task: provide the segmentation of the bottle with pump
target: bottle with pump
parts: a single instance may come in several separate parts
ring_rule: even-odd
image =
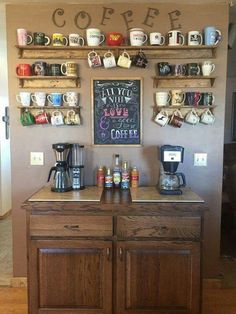
[[[123,161],[121,173],[121,189],[129,189],[130,187],[130,176],[128,167],[128,163],[127,161]]]
[[[116,188],[120,188],[121,180],[121,171],[119,163],[119,154],[116,154],[115,157],[115,165],[113,169],[113,186]]]

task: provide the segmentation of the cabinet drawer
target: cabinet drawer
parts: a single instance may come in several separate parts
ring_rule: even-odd
[[[113,231],[112,216],[83,216],[69,215],[71,216],[55,215],[51,216],[45,215],[30,215],[30,236],[93,236],[102,236],[100,237],[108,236],[112,236]]]
[[[154,216],[118,216],[117,219],[117,233],[118,237],[126,238],[151,237],[169,238],[184,239],[199,239],[201,234],[201,217],[176,217]]]

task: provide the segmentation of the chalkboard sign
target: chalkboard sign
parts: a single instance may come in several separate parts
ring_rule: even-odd
[[[141,145],[142,131],[141,121],[142,107],[142,78],[128,79],[111,78],[109,79],[92,79],[92,89],[93,121],[93,145]]]

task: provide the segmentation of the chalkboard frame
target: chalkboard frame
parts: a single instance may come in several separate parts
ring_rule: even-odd
[[[91,109],[92,117],[92,144],[95,146],[127,146],[138,147],[142,146],[142,140],[143,134],[142,130],[143,126],[142,127],[143,104],[143,79],[140,77],[131,77],[133,78],[125,77],[109,77],[109,79],[106,77],[97,77],[91,79],[91,97],[92,111]],[[109,137],[109,143],[99,141],[99,138],[97,130],[95,126],[97,117],[96,114],[96,105],[98,102],[98,98],[102,98],[96,96],[95,89],[95,85],[96,87],[100,80],[105,82],[103,83],[111,84],[115,82],[121,85],[127,83],[127,82],[135,84],[136,83],[138,88],[136,98],[137,102],[135,102],[135,106],[137,106],[138,115],[138,119],[136,125],[138,128],[138,139],[136,138],[132,144],[132,139],[127,142],[124,140],[119,140],[119,143]]]

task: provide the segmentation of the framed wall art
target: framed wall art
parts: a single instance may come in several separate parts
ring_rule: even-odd
[[[142,145],[142,78],[93,78],[91,82],[92,107],[93,135],[93,145],[125,145],[138,146]]]

